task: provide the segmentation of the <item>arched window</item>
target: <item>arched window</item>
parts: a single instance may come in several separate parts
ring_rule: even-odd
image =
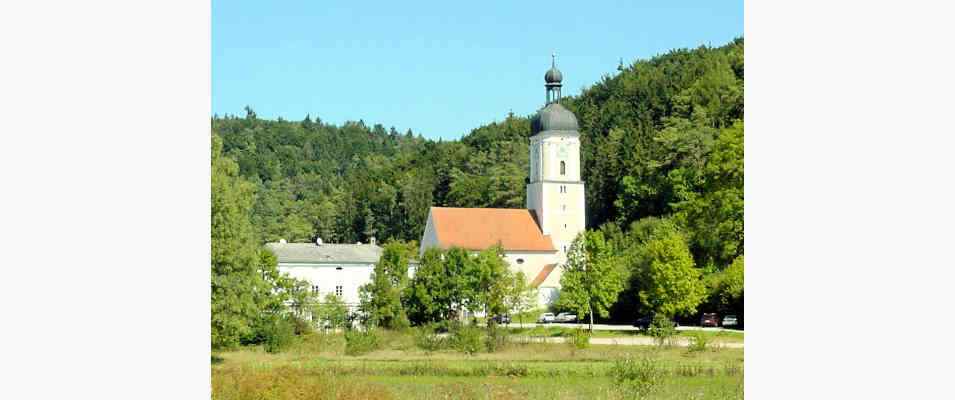
[[[561,161],[560,164],[560,175],[565,175],[566,173],[566,166],[565,161]]]

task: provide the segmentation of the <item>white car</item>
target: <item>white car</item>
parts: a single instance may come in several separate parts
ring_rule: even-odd
[[[738,323],[736,315],[727,315],[723,318],[722,322],[722,326],[726,327],[727,326],[737,326]]]
[[[555,322],[561,322],[565,323],[574,322],[577,320],[577,316],[575,314],[569,313],[559,313],[555,318]]]
[[[539,316],[539,317],[537,321],[539,323],[551,323],[556,322],[556,318],[554,314],[552,313],[544,313]]]

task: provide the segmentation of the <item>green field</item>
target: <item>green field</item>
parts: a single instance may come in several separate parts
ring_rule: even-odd
[[[213,399],[565,399],[614,399],[635,398],[631,388],[615,381],[613,373],[616,363],[627,358],[651,364],[658,373],[653,389],[646,398],[671,399],[742,399],[743,369],[743,349],[711,349],[695,351],[677,347],[593,345],[585,349],[576,349],[566,344],[510,344],[495,353],[481,352],[470,356],[453,350],[427,352],[416,347],[413,336],[409,333],[382,332],[379,349],[359,356],[345,356],[345,340],[342,334],[312,334],[298,339],[289,349],[277,354],[266,353],[260,346],[213,354]]]

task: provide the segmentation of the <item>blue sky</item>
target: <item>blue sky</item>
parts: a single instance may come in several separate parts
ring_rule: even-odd
[[[510,110],[519,115],[530,115],[544,103],[543,73],[550,67],[550,54],[556,50],[558,66],[564,74],[563,95],[575,95],[607,74],[614,74],[621,56],[626,63],[660,54],[674,48],[695,47],[702,44],[721,45],[743,34],[743,1],[573,1],[461,1],[231,1],[213,0],[212,5],[212,113],[244,115],[243,106],[250,105],[261,118],[302,119],[307,113],[333,123],[362,119],[369,125],[378,123],[404,131],[409,128],[429,138],[456,139],[483,124],[502,120]]]

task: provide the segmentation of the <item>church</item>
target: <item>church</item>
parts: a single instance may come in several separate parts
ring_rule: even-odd
[[[552,66],[545,74],[546,104],[531,120],[529,176],[527,183],[526,209],[462,208],[431,207],[421,241],[420,253],[434,247],[445,249],[456,247],[478,252],[499,243],[505,252],[505,259],[513,271],[522,271],[539,293],[538,305],[548,305],[557,300],[560,288],[561,266],[566,260],[566,256],[572,242],[579,233],[585,230],[585,185],[581,180],[580,155],[580,141],[576,116],[560,104],[561,98],[562,75],[552,59]]]

